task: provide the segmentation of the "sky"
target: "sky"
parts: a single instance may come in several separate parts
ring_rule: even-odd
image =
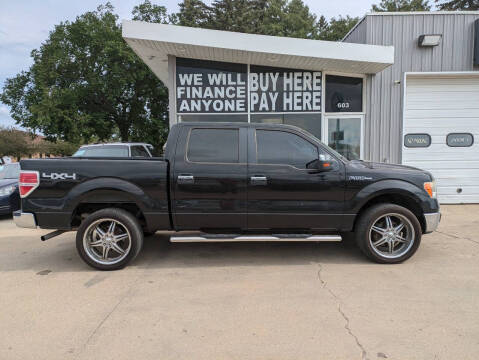
[[[27,70],[32,62],[30,55],[31,50],[38,48],[47,37],[54,25],[66,20],[74,20],[76,16],[94,9],[99,5],[105,3],[107,0],[18,0],[12,1],[0,0],[0,90],[6,79],[14,76],[22,70]],[[328,19],[340,15],[361,16],[370,10],[372,4],[381,1],[365,0],[303,0],[310,8],[312,12],[318,15],[323,15]],[[142,0],[110,0],[121,19],[130,19],[131,11],[134,6],[142,2]],[[9,114],[9,108],[0,102],[0,126],[12,126],[16,124]],[[165,6],[169,13],[178,11],[178,0],[152,0],[153,3]],[[211,3],[211,0],[206,0],[206,3]]]

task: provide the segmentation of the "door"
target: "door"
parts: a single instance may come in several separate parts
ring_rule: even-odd
[[[249,129],[248,144],[248,229],[306,230],[310,229],[325,230],[334,230],[339,228],[341,219],[338,215],[342,213],[344,196],[344,167],[340,160],[334,158],[322,146],[303,134],[292,130],[277,130],[259,127]],[[331,160],[333,170],[319,172],[317,165],[318,159]]]
[[[326,137],[325,142],[333,149],[345,157],[350,160],[361,159],[363,150],[362,141],[362,131],[363,115],[336,115],[327,117],[325,124],[326,128],[324,132]]]
[[[440,203],[479,203],[479,195],[479,74],[464,73],[446,74],[420,74],[407,76],[403,120],[402,163],[430,171],[437,181],[437,195]]]
[[[246,155],[247,128],[236,127],[216,128],[198,126],[182,128],[175,156],[174,169],[172,177],[173,197],[172,201],[175,226],[178,230],[195,229],[200,229],[204,230],[217,229],[233,231],[246,228],[246,195],[247,185],[246,178],[247,172]]]

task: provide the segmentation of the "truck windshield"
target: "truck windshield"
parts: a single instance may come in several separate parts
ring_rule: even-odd
[[[95,146],[82,147],[72,156],[74,157],[129,157],[128,146],[120,145],[99,145]]]
[[[5,165],[0,165],[0,179],[18,179],[19,177],[20,168],[19,164],[7,164]]]

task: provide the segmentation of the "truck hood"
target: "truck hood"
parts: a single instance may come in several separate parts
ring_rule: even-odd
[[[367,174],[367,173],[379,175],[380,174],[385,177],[394,178],[400,178],[405,176],[420,177],[425,181],[428,181],[434,178],[430,172],[415,167],[403,165],[382,163],[376,162],[370,162],[359,160],[354,160],[349,162],[349,172],[353,173],[358,172],[363,174]]]
[[[420,169],[415,167],[403,165],[393,164],[374,162],[368,162],[360,160],[355,160],[354,163],[359,163],[360,165],[370,169],[376,169],[403,171],[424,171]]]

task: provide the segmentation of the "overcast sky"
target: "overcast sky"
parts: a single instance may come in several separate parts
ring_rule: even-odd
[[[0,0],[0,88],[2,88],[6,78],[12,77],[22,70],[27,70],[31,64],[30,51],[38,47],[48,36],[54,25],[65,20],[74,20],[76,16],[93,9],[107,1],[95,0],[16,0],[12,1]],[[371,0],[303,0],[310,8],[313,13],[329,18],[340,15],[362,16],[371,9],[371,4],[380,2]],[[110,0],[122,20],[130,18],[132,8],[143,0]],[[0,125],[14,125],[14,121],[10,118],[8,108],[0,102]],[[166,6],[169,13],[177,11],[179,0],[151,0],[154,3]]]

